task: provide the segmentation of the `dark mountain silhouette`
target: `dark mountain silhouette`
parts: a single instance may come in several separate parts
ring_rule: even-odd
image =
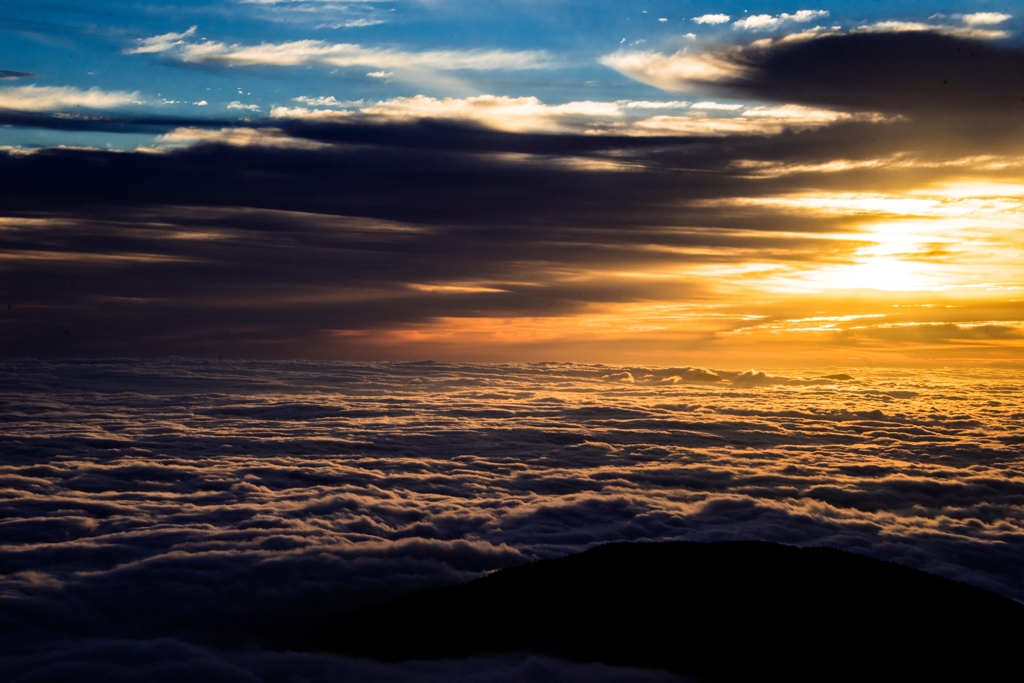
[[[793,547],[764,542],[727,542],[719,543],[620,543],[601,546],[577,555],[505,569],[466,584],[417,592],[386,604],[358,611],[320,631],[316,648],[381,660],[458,658],[508,652],[530,652],[580,661],[662,669],[711,681],[982,681],[1019,680],[1018,655],[1024,629],[1024,606],[989,591],[906,567],[834,549]]]

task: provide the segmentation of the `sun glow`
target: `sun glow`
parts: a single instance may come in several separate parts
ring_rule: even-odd
[[[735,204],[773,209],[794,216],[838,220],[854,229],[820,236],[824,238],[849,242],[850,249],[838,260],[794,265],[783,270],[766,271],[765,289],[772,291],[811,292],[832,289],[871,289],[885,291],[920,291],[983,286],[998,282],[1015,282],[1021,278],[1019,265],[1024,257],[1024,185],[971,180],[910,190],[900,194],[858,193],[807,193],[782,197],[736,200]]]

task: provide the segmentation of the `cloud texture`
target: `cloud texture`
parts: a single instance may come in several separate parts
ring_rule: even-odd
[[[488,570],[568,553],[608,541],[754,539],[839,547],[907,564],[1023,599],[1024,489],[1019,453],[1022,401],[1010,372],[863,372],[852,379],[686,369],[555,364],[492,366],[425,364],[235,363],[224,361],[8,362],[2,365],[4,430],[0,483],[0,578],[6,668],[28,672],[44,662],[55,671],[105,670],[116,681],[123,662],[199,673],[273,671],[278,665],[318,672],[354,669],[358,680],[376,680],[374,666],[307,656],[222,654],[222,647],[288,648],[296,619],[306,625],[399,592],[468,579]],[[516,659],[497,668],[560,667]],[[418,681],[415,668],[387,674]],[[581,671],[560,672],[558,680],[573,680]],[[456,665],[455,680],[476,665]]]

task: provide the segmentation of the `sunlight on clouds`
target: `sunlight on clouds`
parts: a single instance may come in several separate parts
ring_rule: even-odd
[[[745,320],[742,316],[720,315],[689,305],[651,302],[640,304],[623,304],[591,305],[584,314],[543,317],[440,317],[414,327],[372,332],[371,337],[383,344],[434,343],[443,342],[463,345],[490,344],[532,344],[557,341],[561,343],[599,338],[605,340],[628,339],[639,335],[666,335],[674,339],[698,337],[729,328],[731,322]],[[351,331],[338,331],[343,335],[352,336]]]
[[[1024,167],[1024,158],[1013,156],[979,155],[954,159],[934,160],[924,160],[905,153],[898,153],[888,157],[856,160],[840,159],[817,163],[795,163],[755,160],[740,160],[730,163],[731,167],[747,172],[750,176],[767,177],[780,177],[788,175],[804,173],[837,173],[855,170],[880,169],[926,169],[961,168],[975,172],[984,171],[1002,171],[1007,169]]]
[[[744,108],[708,103],[702,103],[708,105],[698,109],[698,115],[682,116],[657,116],[635,122],[633,126],[637,133],[653,135],[769,135],[781,133],[785,130],[808,130],[846,121],[860,121],[883,122],[885,118],[875,113],[862,113],[854,114],[826,109],[820,109],[798,105],[765,106],[749,107],[737,116],[701,116],[706,110],[732,112]]]
[[[690,54],[684,51],[669,55],[656,52],[620,51],[599,58],[600,63],[624,75],[661,89],[672,91],[682,91],[696,83],[712,83],[742,78],[747,72],[746,68],[734,61],[728,59],[728,55],[720,55],[713,53]]]
[[[846,238],[859,244],[844,263],[813,264],[789,269],[784,274],[772,273],[763,286],[781,291],[820,291],[826,289],[871,289],[896,291],[939,290],[1021,280],[1019,264],[1024,257],[1024,185],[983,181],[963,181],[910,190],[901,195],[873,193],[809,193],[779,197],[715,200],[718,205],[755,206],[793,214],[849,219],[855,231]],[[836,234],[831,239],[844,239]]]
[[[158,136],[156,140],[157,148],[140,148],[140,151],[155,152],[198,144],[223,144],[242,147],[251,146],[259,146],[277,148],[287,148],[311,150],[329,148],[328,144],[289,136],[279,129],[269,128],[258,129],[241,127],[225,128],[218,130],[211,130],[192,127],[176,129],[166,134]]]
[[[283,118],[305,120],[337,121],[353,116],[352,112],[344,110],[330,109],[313,109],[302,107],[289,107],[279,106],[271,109],[270,114],[271,118]]]
[[[868,288],[889,291],[915,291],[934,288],[937,283],[925,273],[926,267],[922,264],[917,264],[902,260],[899,256],[873,255],[873,248],[867,248],[857,254],[857,258],[862,259],[861,263],[849,266],[826,266],[812,271],[801,278],[803,286],[811,291],[826,289],[859,289]],[[793,289],[800,290],[799,285]]]
[[[887,121],[884,117],[870,113],[849,113],[790,104],[775,106],[751,106],[704,101],[693,104],[683,101],[658,102],[621,100],[614,102],[579,101],[549,106],[535,97],[515,97],[486,95],[464,98],[435,98],[423,95],[398,97],[368,105],[358,101],[356,112],[346,109],[316,109],[305,107],[273,107],[270,117],[327,121],[347,119],[357,114],[380,121],[408,121],[424,119],[444,119],[468,122],[507,132],[584,132],[588,134],[647,135],[772,135],[787,130],[807,130],[845,121]],[[331,98],[307,98],[300,100],[310,103],[322,103],[326,106],[343,106]],[[643,117],[642,111],[687,110],[680,114]]]
[[[901,21],[881,21],[868,25],[863,25],[853,29],[852,33],[894,33],[917,32],[932,32],[959,38],[986,40],[996,40],[1008,37],[1010,32],[1002,30],[976,28],[977,24],[970,24],[966,27],[930,24],[921,22]]]
[[[984,25],[990,25],[999,24],[1007,21],[1012,18],[1012,15],[995,12],[979,12],[971,14],[967,14],[960,17],[963,22],[971,26]]]
[[[473,121],[501,130],[519,132],[535,130],[564,130],[570,120],[586,120],[600,118],[617,118],[621,116],[621,111],[616,103],[585,101],[568,103],[561,105],[546,105],[535,97],[512,97],[486,95],[461,99],[455,98],[438,99],[421,95],[411,97],[399,97],[359,109],[362,114],[393,120],[410,120],[426,118],[446,118]]]
[[[503,293],[509,291],[504,289],[477,283],[463,283],[457,284],[451,283],[449,284],[409,284],[409,288],[415,291],[431,293],[462,294],[489,293]]]

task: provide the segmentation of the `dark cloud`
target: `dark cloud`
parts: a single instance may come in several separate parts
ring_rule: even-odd
[[[219,128],[233,124],[234,120],[133,116],[113,116],[100,113],[94,114],[31,112],[24,112],[0,108],[0,125],[76,132],[131,133],[147,133],[152,134],[165,133],[182,126],[202,128]]]
[[[30,72],[25,72],[0,69],[0,80],[13,80],[39,77],[35,74]]]
[[[110,354],[168,353],[209,354],[214,348],[262,356],[256,348],[238,350],[235,343],[257,328],[274,356],[284,343],[287,355],[302,355],[298,348],[327,329],[358,329],[454,314],[549,314],[577,310],[589,302],[638,300],[653,295],[650,283],[566,283],[560,274],[566,266],[595,269],[687,259],[652,253],[647,245],[758,248],[757,237],[663,229],[680,220],[680,201],[723,191],[702,186],[744,181],[657,173],[594,173],[529,166],[490,155],[369,145],[316,151],[210,146],[164,154],[47,151],[24,157],[0,157],[12,182],[3,189],[5,204],[28,220],[4,232],[2,248],[9,254],[3,289],[8,306],[7,353]],[[702,288],[701,283],[666,285],[663,296],[670,297]],[[796,257],[815,243],[787,237]],[[447,291],[422,287],[470,282],[471,289]],[[474,291],[473,281],[497,282]],[[691,220],[703,222],[705,212],[697,209]]]
[[[965,123],[1018,117],[1024,109],[1024,49],[923,31],[893,33],[867,33],[831,36],[797,41],[777,41],[769,48],[747,47],[739,53],[735,60],[750,69],[749,75],[730,84],[746,94],[765,99],[888,113],[959,118]]]
[[[8,218],[0,243],[6,260],[0,283],[5,324],[1,333],[5,355],[207,355],[223,353],[253,357],[366,356],[376,353],[355,337],[334,337],[331,330],[354,332],[421,323],[441,317],[546,316],[578,312],[591,305],[706,299],[716,284],[705,280],[567,279],[565,273],[664,269],[769,258],[777,263],[842,262],[857,243],[815,239],[817,234],[854,229],[847,217],[802,215],[729,201],[815,188],[873,186],[882,179],[898,185],[931,173],[933,179],[957,170],[878,169],[862,180],[803,173],[774,178],[755,177],[734,162],[749,160],[783,165],[826,162],[837,152],[871,157],[855,143],[870,135],[896,141],[910,124],[856,124],[762,140],[596,140],[591,136],[520,136],[439,125],[285,127],[300,138],[283,139],[328,145],[311,150],[210,144],[156,154],[51,149],[26,156],[0,155],[0,170],[8,180],[0,190]],[[637,164],[630,172],[577,170],[553,162],[562,157]],[[175,123],[157,120],[103,121],[102,126],[165,126]],[[912,134],[900,144],[914,146]]]
[[[461,661],[419,662],[387,664],[339,656],[271,652],[225,653],[171,639],[151,640],[91,640],[57,645],[44,654],[31,654],[1,658],[12,683],[53,683],[69,681],[124,683],[142,681],[194,681],[198,683],[289,683],[299,680],[311,683],[331,683],[342,680],[358,683],[431,683],[439,680],[469,683],[515,683],[540,680],[561,683],[591,682],[600,683],[679,683],[681,679],[664,672],[594,664],[579,664],[548,657],[524,656],[478,657]]]

